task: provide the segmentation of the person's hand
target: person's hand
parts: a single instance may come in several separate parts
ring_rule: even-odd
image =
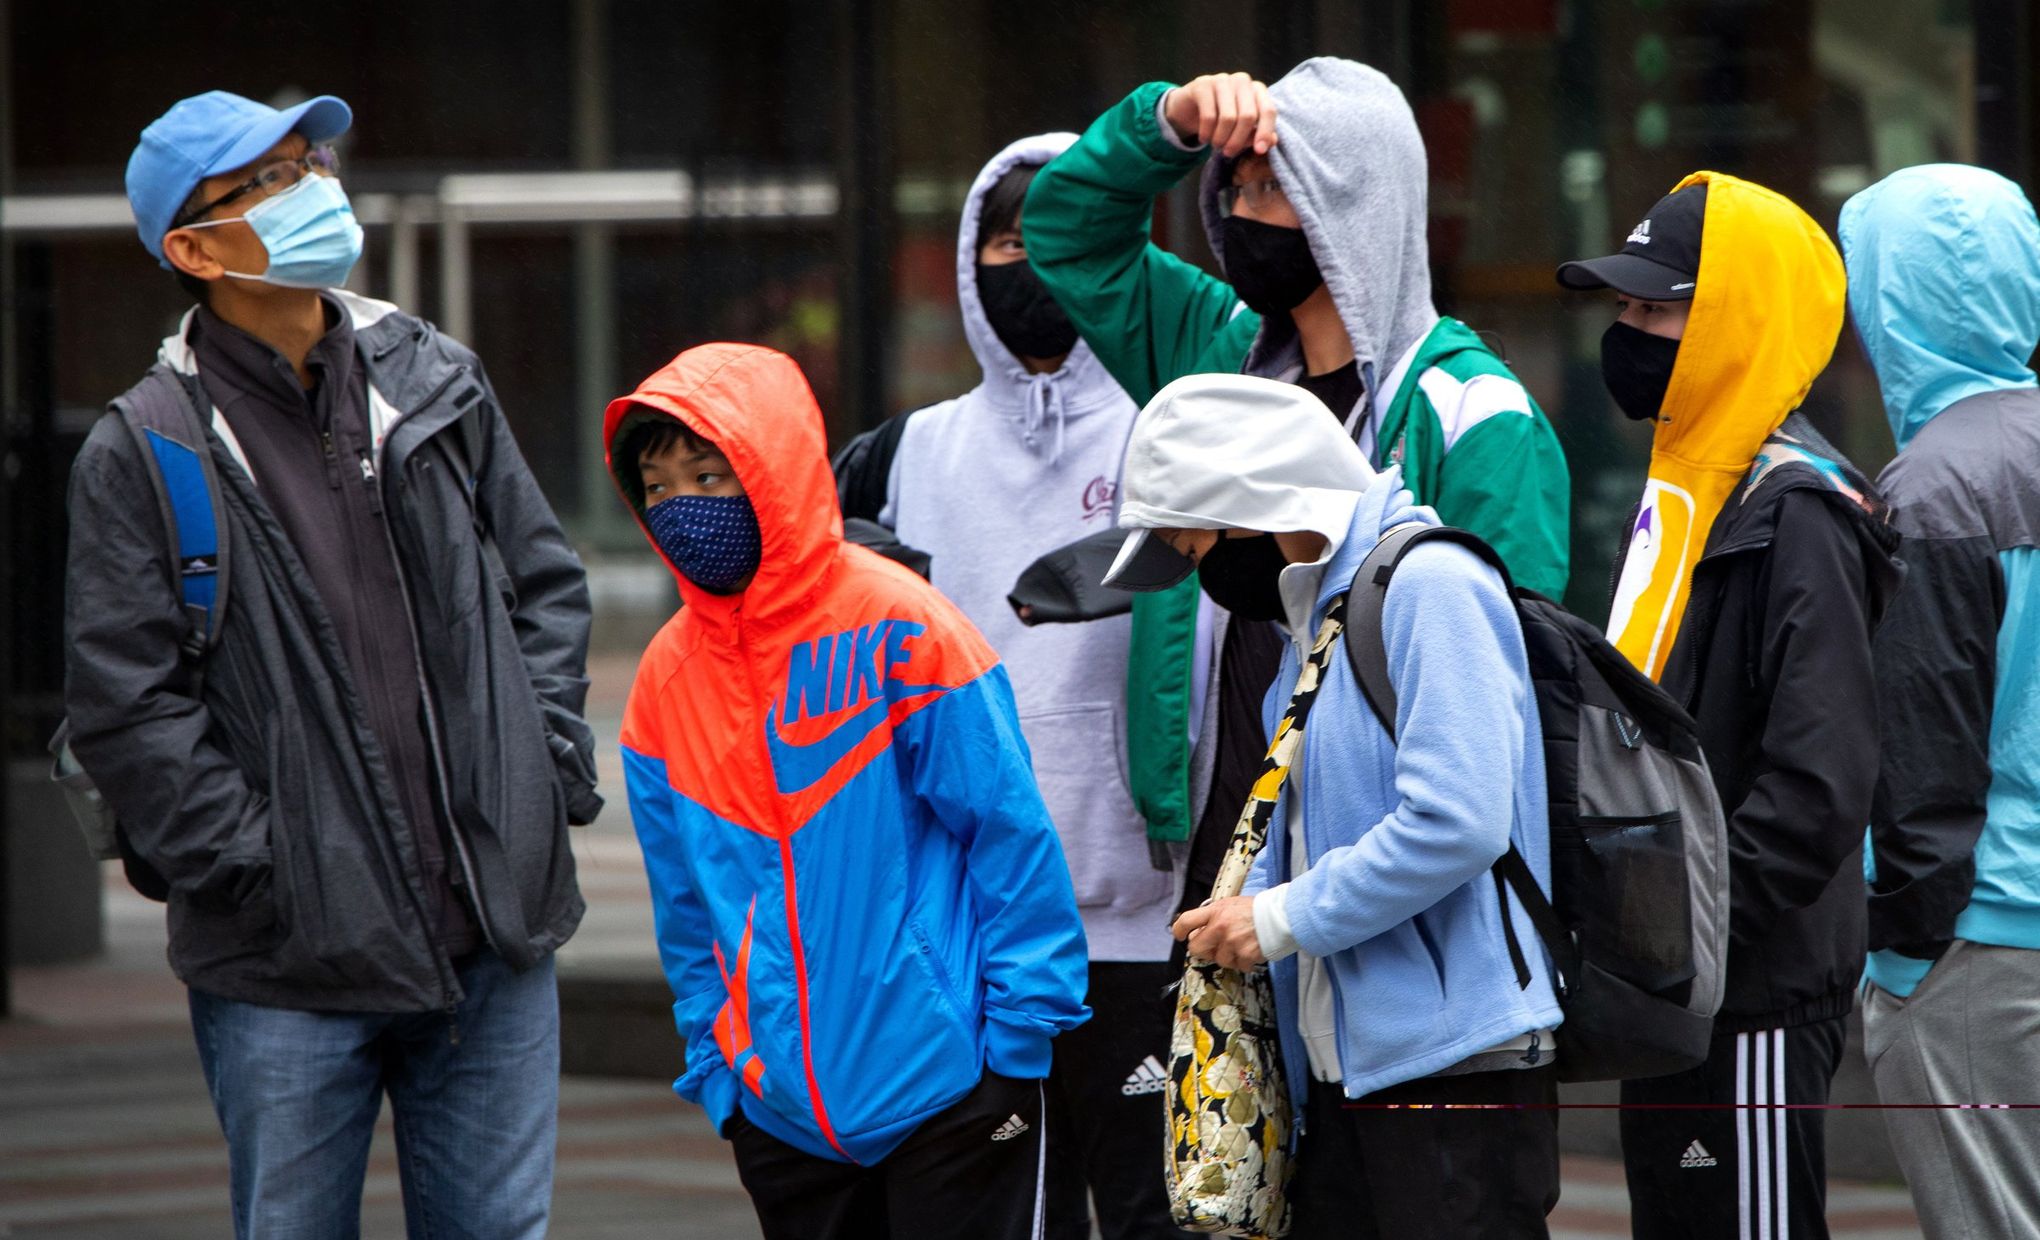
[[[1213,960],[1223,966],[1245,971],[1265,963],[1266,959],[1259,943],[1253,920],[1253,897],[1233,896],[1186,911],[1171,926],[1172,936],[1185,941],[1193,954]]]
[[[1277,143],[1276,123],[1277,109],[1265,85],[1244,72],[1203,75],[1168,91],[1163,100],[1163,114],[1182,141],[1211,145],[1216,152],[1230,159],[1248,151],[1263,156]]]

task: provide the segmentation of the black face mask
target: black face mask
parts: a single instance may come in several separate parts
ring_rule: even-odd
[[[1220,221],[1226,275],[1239,297],[1249,308],[1265,316],[1285,313],[1306,300],[1324,281],[1302,229],[1272,225],[1234,215]]]
[[[1079,334],[1026,260],[1002,265],[976,264],[976,278],[980,300],[991,326],[1001,342],[1017,356],[1041,359],[1061,357],[1072,350]]]
[[[1279,575],[1289,562],[1270,533],[1228,538],[1222,531],[1219,540],[1199,560],[1198,572],[1201,588],[1213,601],[1237,617],[1250,620],[1279,622],[1287,619],[1279,588]]]
[[[1604,381],[1616,404],[1628,418],[1641,421],[1655,420],[1660,413],[1681,342],[1642,331],[1619,321],[1611,324],[1602,337],[1601,358]]]

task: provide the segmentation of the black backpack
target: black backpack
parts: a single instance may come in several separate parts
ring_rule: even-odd
[[[147,470],[165,531],[164,551],[173,567],[189,623],[181,652],[196,666],[202,681],[204,660],[217,643],[225,615],[230,575],[226,516],[208,440],[207,424],[183,379],[159,364],[131,391],[109,407],[135,439]],[[70,750],[69,718],[62,721],[47,747],[53,758],[51,777],[62,788],[90,852],[98,859],[120,858],[130,884],[149,900],[164,901],[170,891],[166,880],[131,848],[120,822]]]
[[[892,416],[877,427],[856,436],[836,455],[831,465],[836,480],[846,541],[868,548],[907,567],[925,579],[930,576],[932,560],[928,553],[904,544],[876,519],[886,506],[890,473],[904,431],[912,413]]]
[[[1390,677],[1381,620],[1390,580],[1409,550],[1428,541],[1465,546],[1502,575],[1521,621],[1542,736],[1548,786],[1552,895],[1548,901],[1514,844],[1492,869],[1510,956],[1521,986],[1532,977],[1507,908],[1510,891],[1522,905],[1556,965],[1555,984],[1564,1014],[1557,1067],[1562,1081],[1648,1078],[1690,1068],[1704,1061],[1723,993],[1729,912],[1726,824],[1692,718],[1592,626],[1536,592],[1514,587],[1498,553],[1467,530],[1409,524],[1390,529],[1359,569],[1350,590],[1345,635],[1349,667],[1377,717],[1394,738],[1397,696]]]

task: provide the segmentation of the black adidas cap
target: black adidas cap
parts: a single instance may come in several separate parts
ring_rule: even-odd
[[[1694,295],[1699,267],[1707,185],[1703,181],[1663,197],[1631,231],[1621,251],[1606,257],[1568,262],[1557,268],[1556,279],[1566,288],[1582,291],[1609,287],[1628,296],[1649,301],[1690,300]]]

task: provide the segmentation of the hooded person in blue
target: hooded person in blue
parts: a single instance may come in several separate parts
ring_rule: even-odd
[[[1244,969],[1272,960],[1284,1061],[1302,1126],[1291,1196],[1297,1237],[1353,1232],[1408,1237],[1541,1236],[1558,1191],[1554,1112],[1553,1030],[1561,1018],[1544,952],[1532,951],[1530,984],[1518,986],[1489,869],[1513,842],[1548,887],[1549,845],[1541,738],[1519,622],[1501,578],[1463,547],[1424,543],[1409,551],[1386,594],[1382,626],[1397,695],[1399,747],[1377,720],[1343,658],[1331,660],[1246,893],[1185,912],[1174,927],[1193,953]],[[1282,554],[1250,588],[1268,592],[1290,640],[1263,709],[1272,736],[1325,615],[1384,532],[1407,523],[1437,524],[1433,511],[1414,505],[1395,466],[1377,474],[1316,397],[1293,385],[1247,376],[1211,374],[1175,380],[1143,409],[1128,447],[1120,525],[1135,530],[1106,581],[1131,589],[1165,589],[1236,534],[1271,533]],[[1538,943],[1533,926],[1512,900],[1517,941]],[[1349,1108],[1348,1104],[1437,1104],[1441,1109]],[[1518,1109],[1442,1110],[1449,1104]]]
[[[2040,341],[2040,222],[2020,187],[1991,171],[1953,164],[1900,170],[1850,199],[1839,220],[1852,315],[1875,370],[1900,453],[1878,481],[1903,536],[1908,575],[1875,642],[1883,757],[1866,858],[1869,886],[1865,1052],[1884,1103],[2040,1102],[2040,782],[2040,510],[2040,384],[2028,363]],[[1939,1237],[2040,1235],[2040,1111],[1891,1110],[1885,1116],[1927,1234]]]

